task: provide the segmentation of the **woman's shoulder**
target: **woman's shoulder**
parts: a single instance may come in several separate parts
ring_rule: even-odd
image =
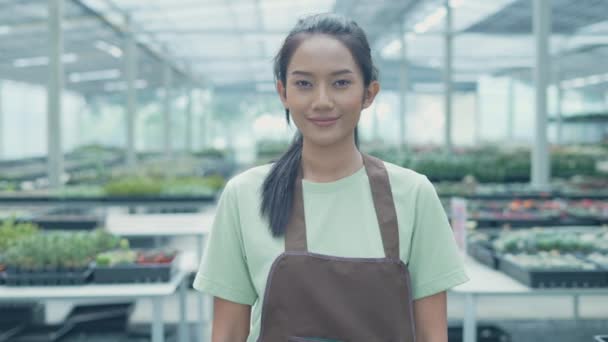
[[[232,186],[240,187],[244,187],[257,186],[263,183],[264,180],[270,171],[273,164],[272,163],[268,163],[262,165],[256,166],[243,170],[239,172],[228,180],[228,183]]]
[[[417,186],[424,182],[428,181],[427,177],[423,174],[417,172],[417,171],[391,163],[392,162],[383,161],[388,173],[390,182],[392,186],[398,185],[399,186]]]

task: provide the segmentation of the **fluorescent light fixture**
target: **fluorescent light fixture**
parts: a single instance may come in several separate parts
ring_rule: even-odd
[[[114,45],[101,40],[99,40],[95,42],[95,47],[100,50],[107,53],[115,58],[119,58],[122,57],[123,53],[122,49],[117,46]]]
[[[48,65],[49,61],[48,56],[37,56],[39,57],[22,58],[13,60],[13,66],[17,68],[22,68],[36,66],[41,66]],[[78,60],[78,56],[75,54],[69,53],[71,54],[64,54],[61,61],[65,64],[73,63]]]
[[[603,83],[608,83],[608,73],[600,74],[592,75],[584,77],[580,77],[568,80],[560,81],[562,88],[567,89],[580,88],[592,85],[595,85]]]
[[[78,60],[78,56],[76,54],[70,53],[68,54],[64,54],[62,59],[63,63],[73,63],[77,61]]]
[[[465,2],[465,0],[450,0],[450,7],[455,8],[461,7]]]
[[[17,68],[21,68],[35,66],[40,66],[47,65],[49,60],[47,56],[42,56],[40,57],[22,58],[14,60],[13,62],[13,66]]]
[[[425,33],[431,28],[435,26],[446,16],[447,12],[445,6],[442,5],[429,15],[415,25],[414,26],[414,31],[417,33]],[[465,0],[450,0],[450,8],[456,8],[461,7],[465,2]]]
[[[395,54],[399,52],[401,47],[401,43],[398,39],[394,39],[396,40],[391,41],[386,47],[382,49],[382,55],[385,56],[390,56]]]
[[[431,28],[438,24],[446,15],[447,11],[446,11],[445,7],[440,7],[415,25],[414,26],[414,31],[419,34],[427,32]]]
[[[117,69],[110,69],[108,70],[102,70],[85,72],[77,73],[77,72],[69,74],[68,78],[70,82],[75,83],[91,81],[107,80],[120,78],[121,74],[121,71]]]
[[[123,91],[127,90],[127,83],[123,81],[119,81],[121,82],[109,82],[105,84],[104,85],[104,89],[106,92]],[[147,88],[148,84],[148,82],[144,80],[137,80],[135,83],[135,88],[138,89],[142,89]]]
[[[0,35],[5,35],[11,32],[11,27],[7,26],[0,26]]]
[[[391,57],[396,55],[401,49],[401,42],[399,38],[393,40],[382,49],[381,54],[384,57]],[[408,43],[416,39],[416,34],[414,33],[408,32],[405,36],[406,40]]]

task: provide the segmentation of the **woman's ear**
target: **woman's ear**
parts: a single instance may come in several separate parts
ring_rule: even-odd
[[[378,81],[372,81],[368,87],[365,90],[363,105],[363,109],[365,109],[369,107],[373,102],[380,89],[380,85]]]
[[[282,81],[280,80],[279,79],[276,83],[276,90],[281,100],[281,101],[286,109],[288,108],[286,96],[286,89]]]

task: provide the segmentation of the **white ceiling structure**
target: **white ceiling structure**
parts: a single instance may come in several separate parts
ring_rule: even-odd
[[[385,88],[398,88],[397,70],[400,60],[399,25],[404,25],[406,32],[410,84],[441,82],[445,9],[442,0],[381,0],[375,1],[345,0],[64,0],[64,61],[66,88],[87,94],[100,94],[124,90],[124,33],[132,29],[139,45],[137,87],[152,89],[162,87],[162,63],[170,63],[176,73],[176,84],[189,81],[218,89],[250,92],[272,88],[272,60],[284,37],[300,17],[318,12],[338,12],[354,18],[366,31],[372,44]],[[531,0],[452,0],[454,23],[454,82],[475,82],[481,74],[506,73],[528,80],[534,60],[533,37],[531,33]],[[553,5],[553,34],[551,40],[551,54],[555,63],[560,65],[559,79],[568,82],[568,86],[607,86],[608,63],[601,63],[608,59],[608,0],[554,0]],[[0,0],[0,78],[46,84],[48,63],[48,2],[44,0]],[[132,26],[126,24],[129,16]]]

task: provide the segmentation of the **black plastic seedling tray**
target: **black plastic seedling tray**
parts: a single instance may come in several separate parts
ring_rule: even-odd
[[[16,302],[14,303],[0,303],[0,328],[7,325],[43,323],[45,319],[45,308],[43,304],[39,302]]]
[[[149,207],[145,208],[145,214],[165,214],[188,213],[196,213],[201,212],[201,206],[189,206],[183,205],[181,206],[161,206],[155,207],[157,206]]]
[[[570,211],[568,211],[568,216],[569,216],[578,220],[583,221],[590,224],[600,224],[608,223],[608,217],[606,216],[591,214],[581,214]]]
[[[497,326],[484,324],[477,325],[477,342],[511,342],[511,338],[510,334],[505,331]],[[462,326],[448,326],[448,342],[463,342],[463,330]]]
[[[127,335],[129,339],[144,339],[151,342],[151,324],[138,324],[136,325],[130,325],[127,329]],[[177,326],[172,324],[166,324],[164,331],[164,337],[165,341],[175,340],[175,338],[177,335]]]
[[[30,221],[45,229],[78,230],[91,230],[104,224],[104,216],[97,213],[94,209],[72,208],[56,208],[45,212],[40,213],[32,218]]]
[[[20,333],[15,336],[11,342],[52,342],[57,341],[70,332],[72,328],[72,325],[67,323],[60,325],[38,325],[28,326]]]
[[[15,336],[25,330],[26,324],[24,323],[14,323],[16,324],[6,325],[0,325],[0,342],[6,342],[13,341]]]
[[[482,242],[469,242],[467,245],[468,254],[476,260],[485,265],[493,269],[498,269],[498,263],[499,257],[491,247],[486,244]]]
[[[10,267],[4,272],[3,277],[7,286],[52,286],[75,285],[81,285],[87,283],[93,274],[93,270],[92,266],[82,269],[50,271],[42,270],[37,272],[25,271]]]
[[[478,228],[498,228],[507,225],[513,227],[520,227],[543,226],[551,226],[558,225],[560,221],[559,216],[548,216],[550,217],[522,218],[502,218],[484,217],[475,219]]]
[[[499,269],[506,274],[526,285],[532,288],[599,288],[608,286],[608,273],[604,270],[529,270],[503,258],[499,259]]]
[[[104,267],[96,266],[93,278],[94,283],[108,284],[109,283],[151,283],[166,282],[170,281],[177,269],[177,264],[178,256],[176,256],[171,263],[165,264],[131,264],[117,265],[109,267]]]
[[[85,305],[80,305],[73,308],[66,318],[66,322],[74,325],[73,331],[78,332],[89,332],[126,331],[129,317],[134,308],[134,302],[127,302],[125,303],[99,304]]]

